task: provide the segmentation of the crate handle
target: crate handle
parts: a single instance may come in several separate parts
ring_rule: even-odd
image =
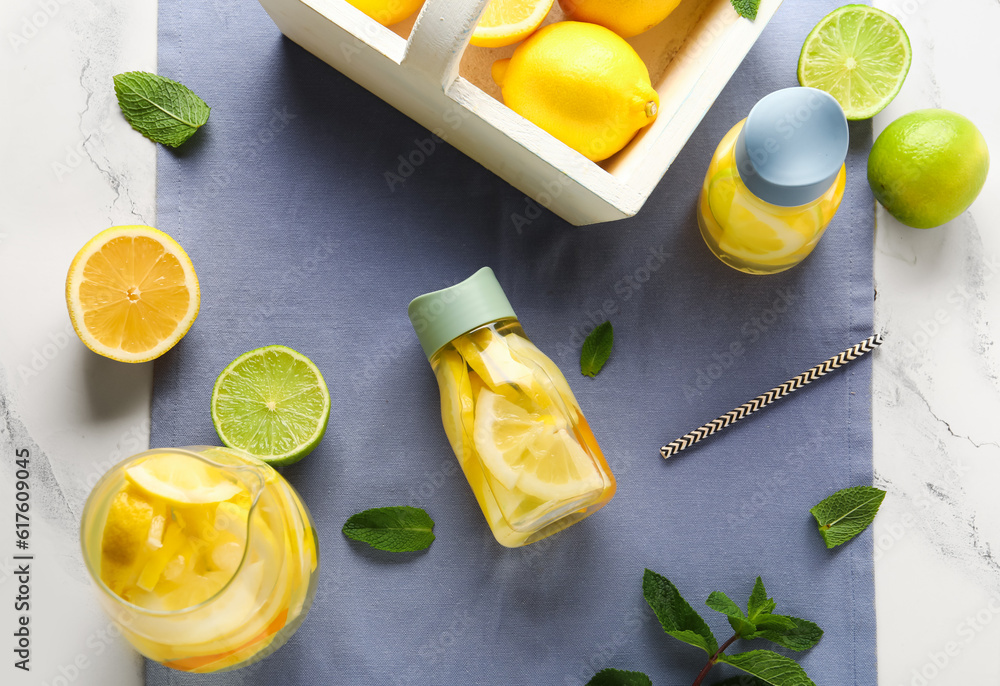
[[[447,90],[458,76],[461,57],[482,14],[490,0],[426,0],[409,37],[401,66],[432,80],[443,89]]]

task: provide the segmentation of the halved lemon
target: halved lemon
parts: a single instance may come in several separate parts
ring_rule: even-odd
[[[244,489],[239,485],[225,478],[218,470],[207,465],[196,458],[181,454],[164,453],[152,456],[125,470],[126,479],[143,491],[151,495],[162,499],[174,505],[183,506],[218,503],[228,500],[241,493]]]
[[[471,44],[479,47],[494,48],[506,46],[519,42],[528,36],[542,23],[552,6],[554,0],[491,0],[484,12],[470,40]]]
[[[87,347],[100,355],[123,362],[137,363],[155,359],[170,349],[187,333],[198,314],[200,303],[199,283],[190,259],[181,246],[168,235],[152,227],[135,225],[112,227],[95,236],[77,254],[71,264],[67,278],[66,297],[70,317],[77,334]]]
[[[474,442],[485,469],[504,487],[547,501],[558,501],[580,496],[604,488],[603,477],[588,452],[582,448],[573,435],[566,421],[561,415],[531,412],[484,387],[477,398],[474,431]]]

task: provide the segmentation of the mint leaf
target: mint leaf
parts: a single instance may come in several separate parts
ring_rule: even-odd
[[[765,683],[774,686],[815,686],[814,682],[810,680],[805,672],[794,660],[768,650],[756,650],[732,655],[719,655],[718,662],[730,665],[757,677]]]
[[[752,622],[756,617],[762,614],[768,614],[772,612],[776,606],[775,601],[768,597],[762,579],[758,576],[748,601],[747,613]]]
[[[408,552],[426,549],[435,539],[433,532],[434,522],[423,509],[405,506],[368,509],[352,516],[343,525],[343,532],[348,538],[367,543],[373,548],[391,552]]]
[[[841,490],[823,500],[810,510],[818,524],[820,532],[828,549],[838,546],[852,539],[866,529],[873,521],[886,494],[883,490],[868,486],[858,486]]]
[[[710,655],[716,652],[718,648],[716,639],[705,621],[680,594],[676,587],[666,578],[646,568],[643,579],[643,595],[667,634],[685,643],[700,648]]]
[[[612,350],[614,335],[611,323],[607,321],[598,326],[588,335],[583,344],[580,363],[582,375],[595,377],[601,370],[608,359]]]
[[[757,628],[753,622],[747,620],[740,607],[724,593],[720,591],[713,591],[706,602],[708,607],[727,616],[727,618],[731,626],[740,637],[746,637],[755,633]]]
[[[731,0],[731,3],[738,14],[743,17],[747,18],[751,20],[755,20],[760,4],[760,0]]]
[[[624,671],[611,668],[606,668],[597,673],[585,686],[652,686],[652,681],[646,674],[634,671]]]
[[[823,635],[823,630],[813,622],[795,617],[772,615],[772,617],[780,617],[793,623],[794,628],[766,629],[758,622],[758,631],[753,638],[763,638],[786,648],[796,651],[808,650],[817,644]]]
[[[765,614],[758,617],[755,621],[757,627],[761,630],[786,631],[795,629],[796,625],[794,621],[790,618],[782,615],[770,614]]]
[[[148,72],[135,71],[122,73],[113,77],[115,90],[122,113],[134,129],[155,142],[174,147],[181,145],[209,120],[210,107],[192,91],[180,83]]]

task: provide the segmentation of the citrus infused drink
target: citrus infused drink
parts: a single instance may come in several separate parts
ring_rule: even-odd
[[[697,216],[701,233],[710,250],[724,263],[738,270],[754,274],[766,274],[784,271],[798,264],[812,252],[836,213],[845,192],[846,171],[843,163],[847,149],[847,122],[839,105],[831,96],[815,89],[791,88],[768,95],[751,112],[748,118],[738,123],[723,137],[709,165],[701,191]]]
[[[614,478],[563,374],[526,336],[516,319],[506,319],[486,325],[459,336],[434,354],[430,360],[440,387],[443,423],[450,442],[496,540],[512,548],[534,542],[563,529],[596,511],[610,500],[616,489]]]
[[[304,619],[315,593],[318,559],[317,541],[310,516],[296,492],[273,468],[248,455],[227,448],[197,447],[146,451],[117,465],[97,483],[85,506],[81,528],[82,545],[88,568],[100,592],[102,604],[134,647],[145,656],[175,669],[193,672],[213,672],[235,668],[269,655],[286,641]]]
[[[505,547],[528,545],[572,525],[605,505],[615,493],[616,482],[563,374],[525,335],[493,271],[486,266],[461,283],[416,297],[408,306],[408,315],[438,381],[444,429],[494,537]]]

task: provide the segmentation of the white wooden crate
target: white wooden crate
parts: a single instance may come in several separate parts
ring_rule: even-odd
[[[782,0],[762,0],[756,21],[738,18],[729,0],[684,0],[663,24],[629,40],[648,67],[660,100],[659,116],[624,149],[605,162],[594,163],[503,105],[489,70],[493,61],[511,55],[515,46],[499,49],[476,48],[467,42],[489,0],[427,0],[417,17],[386,29],[344,0],[259,0],[281,31],[294,41],[473,158],[539,203],[577,226],[634,216],[644,203],[780,5]],[[557,2],[546,23],[563,19]]]

